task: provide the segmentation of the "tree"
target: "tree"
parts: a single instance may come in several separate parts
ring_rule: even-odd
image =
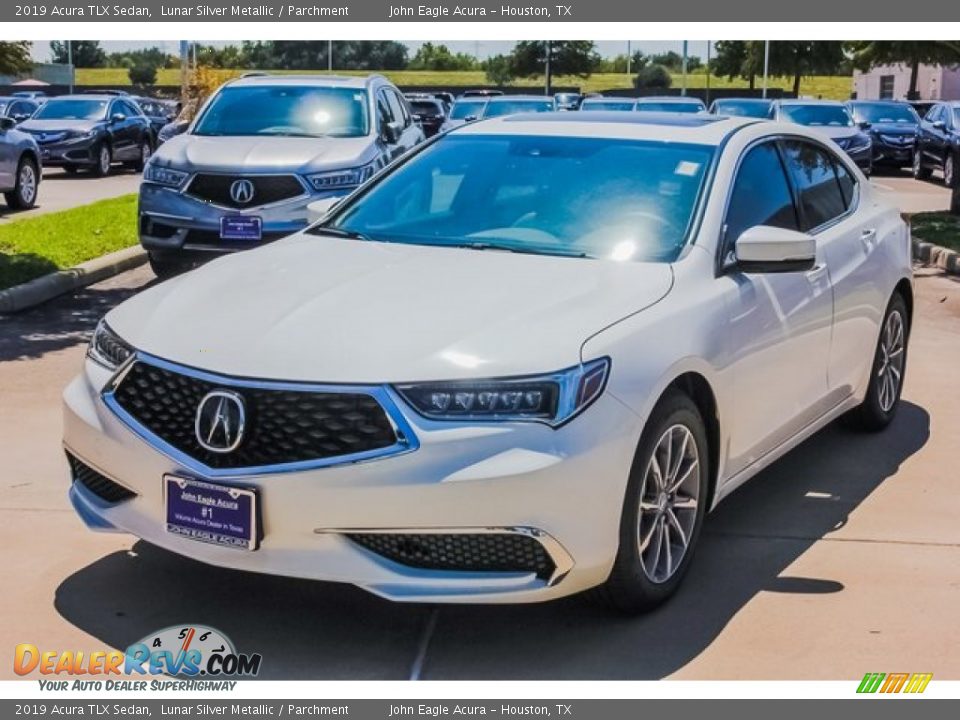
[[[669,88],[672,83],[672,78],[671,74],[667,68],[661,65],[656,64],[652,64],[641,67],[634,80],[634,85],[639,89],[648,89],[652,88],[663,89]]]
[[[143,61],[130,67],[128,71],[128,76],[132,84],[138,86],[145,86],[155,84],[157,75],[157,67],[149,62]]]
[[[197,61],[199,65],[215,68],[225,68],[232,69],[247,67],[246,59],[243,50],[239,47],[235,45],[229,45],[219,48],[212,46],[197,45],[196,51]]]
[[[784,76],[793,78],[793,94],[799,95],[802,77],[820,74],[827,75],[837,74],[846,60],[842,41],[770,41],[769,70],[771,76]],[[716,76],[739,77],[748,80],[751,90],[755,87],[756,76],[763,73],[765,46],[764,41],[721,41],[716,44],[717,56],[711,63],[711,70]]]
[[[78,68],[94,68],[105,67],[107,63],[107,54],[100,46],[100,41],[72,40],[68,51],[67,41],[52,41],[50,45],[54,63],[67,64],[72,56],[72,64]]]
[[[409,63],[406,69],[413,70],[452,71],[463,70],[472,70],[476,68],[477,63],[474,57],[465,53],[453,54],[445,44],[435,45],[427,41],[418,50],[413,59]]]
[[[30,54],[31,43],[27,41],[16,41],[14,42],[0,42],[0,74],[7,75],[17,75],[28,72],[32,69],[33,65]]]
[[[760,59],[761,67],[758,71],[754,50],[751,43],[743,41],[718,41],[715,46],[716,55],[711,61],[710,70],[716,77],[726,77],[731,80],[738,77],[748,80],[750,89],[755,88],[755,75],[762,71],[762,54]]]
[[[855,41],[847,43],[847,49],[851,54],[854,67],[865,71],[879,65],[896,64],[909,66],[911,71],[908,99],[918,99],[917,89],[919,69],[920,64],[951,65],[960,64],[960,41],[942,40],[944,41]]]
[[[550,70],[552,75],[574,75],[585,78],[591,74],[600,62],[600,57],[595,48],[595,43],[591,41],[552,41],[550,45]],[[547,43],[543,41],[523,41],[516,44],[510,56],[510,69],[513,77],[533,77],[546,74]]]
[[[650,62],[654,64],[661,65],[675,73],[682,72],[683,66],[683,58],[681,54],[671,51],[650,56]],[[704,65],[700,57],[688,55],[687,62],[687,69],[691,72],[698,69]]]
[[[107,67],[128,68],[138,65],[148,64],[156,68],[166,68],[179,67],[179,58],[169,54],[157,47],[152,47],[129,51],[112,53],[107,56],[106,63]]]
[[[513,78],[511,71],[511,61],[509,57],[501,54],[489,58],[482,63],[487,81],[492,84],[498,86],[509,85]]]

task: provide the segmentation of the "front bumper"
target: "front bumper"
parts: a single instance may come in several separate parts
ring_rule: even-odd
[[[353,189],[323,193],[308,193],[269,205],[246,208],[241,210],[228,208],[198,199],[179,190],[144,181],[140,188],[138,217],[139,237],[142,246],[153,253],[175,255],[182,253],[226,253],[262,245],[302,230],[309,222],[308,204],[320,199],[344,196]],[[262,222],[262,239],[258,241],[228,241],[220,239],[220,219],[225,216],[259,216]]]
[[[912,137],[907,142],[888,142],[875,136],[872,147],[872,160],[873,164],[895,167],[906,167],[912,165],[915,142]]]
[[[97,163],[95,148],[99,141],[99,137],[93,136],[52,143],[38,144],[42,163],[46,166],[61,166],[66,165],[91,166]]]
[[[535,602],[573,594],[605,581],[618,548],[620,516],[627,479],[640,431],[640,419],[609,394],[605,394],[580,417],[557,430],[537,423],[469,424],[426,421],[407,409],[398,396],[394,398],[420,442],[417,450],[375,460],[297,472],[211,479],[218,484],[258,488],[264,533],[259,549],[251,552],[204,544],[166,532],[162,477],[169,473],[207,480],[156,449],[132,431],[106,406],[100,394],[111,374],[88,360],[83,373],[70,384],[64,394],[64,443],[71,454],[136,493],[135,498],[113,504],[103,502],[78,483],[71,485],[70,497],[79,515],[91,529],[124,531],[172,551],[215,565],[256,572],[354,584],[391,600],[443,602]],[[508,532],[532,535],[547,549],[557,569],[547,578],[530,573],[425,569],[393,561],[352,541],[347,535],[360,532],[403,534]]]
[[[872,170],[873,160],[873,153],[872,144],[844,150],[847,154],[862,171],[868,173]]]

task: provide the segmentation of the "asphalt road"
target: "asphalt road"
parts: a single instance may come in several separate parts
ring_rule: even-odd
[[[611,616],[579,596],[544,605],[447,607],[393,605],[351,587],[257,575],[205,566],[126,536],[90,533],[74,515],[66,500],[67,472],[60,446],[60,391],[80,366],[86,340],[99,315],[153,280],[143,267],[23,314],[0,319],[0,565],[4,570],[4,592],[0,593],[0,648],[9,653],[16,642],[31,642],[46,650],[122,648],[153,631],[178,623],[204,623],[226,632],[241,651],[264,654],[262,676],[271,679],[653,679],[859,679],[867,671],[924,671],[939,679],[960,679],[960,505],[955,464],[960,413],[954,390],[960,354],[960,283],[931,270],[916,273],[917,309],[902,409],[892,426],[880,435],[861,435],[832,424],[726,500],[707,522],[701,547],[681,592],[664,608],[639,619]],[[937,188],[893,177],[906,204]],[[0,662],[0,678],[12,677],[11,664]]]
[[[45,170],[40,184],[36,206],[29,211],[10,211],[0,195],[0,224],[11,221],[88,204],[96,201],[138,192],[141,174],[115,165],[110,174],[102,178],[97,178],[86,172],[70,175],[58,168],[49,168]]]

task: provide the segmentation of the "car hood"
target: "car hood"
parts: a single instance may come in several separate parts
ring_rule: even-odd
[[[92,120],[45,119],[28,119],[17,127],[28,132],[39,132],[78,131],[86,132],[97,126],[100,121]]]
[[[674,282],[671,265],[569,258],[349,240],[299,234],[262,248],[221,258],[204,267],[144,291],[111,311],[106,321],[126,341],[144,352],[189,366],[235,376],[314,382],[376,383],[519,375],[554,371],[580,363],[581,346],[592,334],[664,298]]]
[[[183,134],[164,143],[155,153],[155,163],[191,170],[258,172],[280,170],[291,172],[309,172],[363,164],[372,160],[375,153],[375,139],[369,136],[354,138],[233,137],[206,137],[189,134]]]
[[[870,132],[878,134],[891,135],[903,135],[912,136],[916,134],[918,130],[918,125],[910,123],[874,123],[869,128]]]
[[[845,139],[853,137],[863,132],[857,127],[817,126],[810,126],[810,129],[819,133],[833,140]]]

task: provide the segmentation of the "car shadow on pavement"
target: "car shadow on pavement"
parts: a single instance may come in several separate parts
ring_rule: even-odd
[[[158,282],[155,278],[145,285],[106,288],[93,286],[78,290],[70,295],[54,299],[37,307],[14,314],[0,315],[0,362],[34,359],[39,358],[46,354],[88,342],[97,322],[113,307],[135,294]]]
[[[904,401],[891,428],[880,434],[859,434],[835,422],[756,477],[722,503],[708,519],[698,553],[678,594],[660,609],[640,618],[615,615],[579,596],[539,605],[499,606],[409,606],[392,604],[346,586],[258,575],[210,567],[137,541],[131,553],[115,552],[66,578],[56,592],[56,608],[64,619],[113,647],[122,648],[152,632],[179,623],[206,623],[228,634],[241,652],[261,652],[264,657],[262,677],[273,679],[406,678],[417,657],[424,679],[660,679],[680,669],[706,649],[743,606],[761,592],[792,593],[814,596],[844,591],[844,585],[832,579],[785,576],[783,572],[814,543],[845,525],[848,515],[928,441],[930,417],[923,408]]]

